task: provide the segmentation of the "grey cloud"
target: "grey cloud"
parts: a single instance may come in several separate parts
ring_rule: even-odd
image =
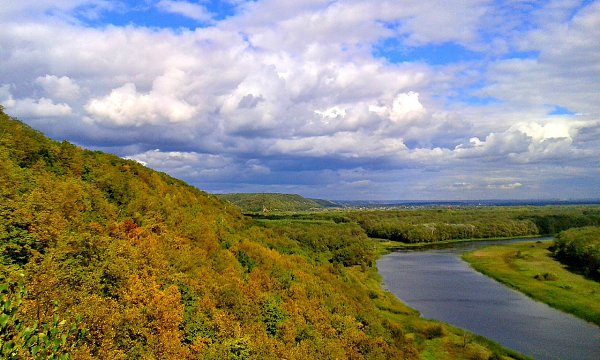
[[[246,108],[248,109],[255,108],[258,103],[264,100],[264,99],[261,95],[255,96],[252,94],[248,94],[241,98],[238,104],[238,108]]]

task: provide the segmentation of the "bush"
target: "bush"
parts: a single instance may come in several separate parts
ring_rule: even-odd
[[[537,280],[542,281],[554,281],[558,280],[558,276],[556,274],[549,272],[545,272],[547,273],[539,274],[537,274],[533,277]]]

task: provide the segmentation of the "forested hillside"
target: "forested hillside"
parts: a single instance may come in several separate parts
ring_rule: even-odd
[[[284,212],[289,211],[305,211],[318,209],[333,205],[334,204],[324,200],[314,200],[305,198],[299,195],[293,194],[261,193],[232,193],[230,194],[221,194],[217,196],[230,202],[236,205],[245,212],[252,213]]]
[[[426,353],[433,357],[478,358],[506,355],[504,349],[445,325],[421,319],[380,288],[374,266],[374,244],[357,225],[328,223],[322,227],[329,235],[319,235],[319,225],[309,224],[310,233],[303,232],[300,221],[285,228],[245,219],[234,206],[142,165],[104,153],[83,150],[67,142],[54,142],[0,111],[0,284],[0,349],[2,358],[71,358],[92,359],[412,359]]]

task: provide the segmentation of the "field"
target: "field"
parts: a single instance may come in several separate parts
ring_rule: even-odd
[[[571,271],[563,264],[553,258],[550,250],[551,242],[532,242],[488,247],[465,254],[463,258],[467,261],[477,270],[537,300],[548,304],[553,307],[575,315],[587,321],[600,325],[600,284],[582,275]]]

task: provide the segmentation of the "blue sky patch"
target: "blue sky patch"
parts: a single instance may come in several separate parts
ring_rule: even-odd
[[[575,112],[572,111],[567,108],[561,106],[555,105],[553,109],[549,114],[550,115],[567,115],[572,116],[570,115],[575,115]]]
[[[155,1],[151,3],[144,4],[137,1],[128,0],[124,2],[126,7],[118,7],[114,10],[102,12],[95,17],[89,15],[91,8],[82,8],[77,11],[78,19],[91,26],[98,27],[102,27],[108,24],[119,26],[133,25],[142,27],[159,28],[180,29],[184,28],[191,29],[209,26],[215,21],[219,21],[235,14],[236,10],[236,6],[228,2],[218,1],[203,1],[199,2],[187,1]],[[206,20],[200,20],[181,12],[169,11],[165,5],[170,3],[173,4],[187,4],[193,6],[199,6],[204,8],[208,15]]]
[[[402,44],[400,39],[391,38],[383,41],[377,46],[373,52],[374,56],[384,58],[391,63],[413,62],[415,61],[427,63],[433,65],[441,65],[453,63],[470,61],[482,59],[484,55],[467,49],[457,44],[448,42],[440,44],[433,44],[416,47],[409,47]]]

